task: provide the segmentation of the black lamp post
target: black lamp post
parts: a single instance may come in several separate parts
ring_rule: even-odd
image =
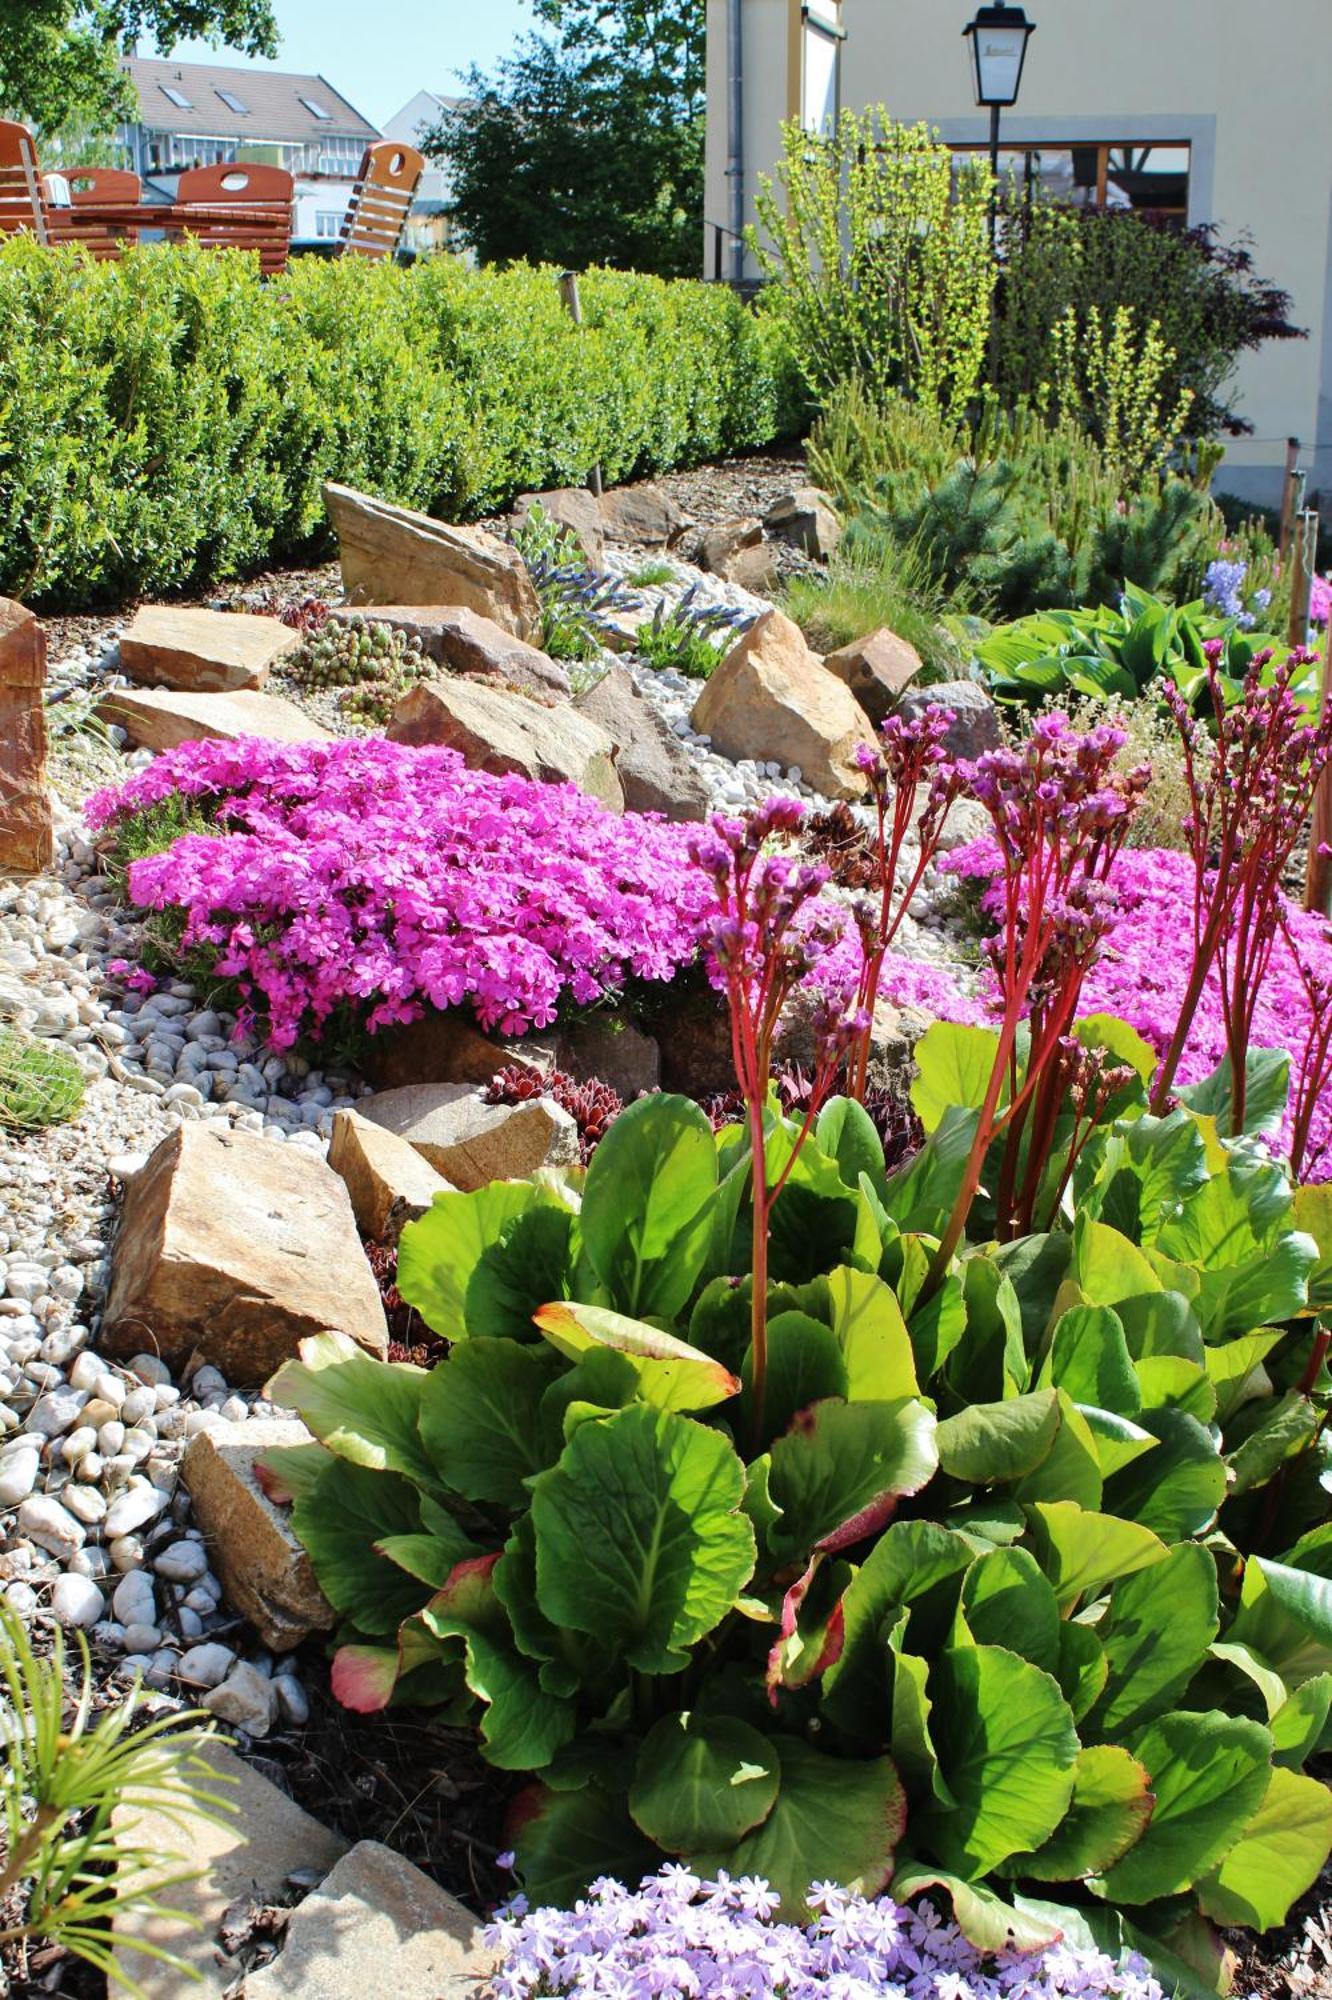
[[[1015,104],[1019,93],[1028,39],[1035,29],[1020,5],[1005,4],[1005,0],[993,0],[993,4],[982,4],[962,33],[969,40],[976,103],[990,108],[990,161],[997,189],[1000,121],[1001,109]]]

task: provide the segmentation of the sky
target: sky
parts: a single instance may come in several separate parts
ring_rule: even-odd
[[[273,0],[282,42],[277,67],[322,75],[377,126],[397,112],[419,88],[426,87],[448,96],[458,90],[458,75],[473,63],[490,68],[534,22],[528,0]],[[181,59],[246,64],[243,58],[200,41],[183,41],[171,52]],[[147,40],[140,46],[143,54],[156,52]]]

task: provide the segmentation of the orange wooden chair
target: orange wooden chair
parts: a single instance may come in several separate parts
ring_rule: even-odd
[[[143,188],[138,174],[122,169],[90,168],[42,176],[46,200],[45,219],[51,243],[81,242],[98,261],[118,259],[126,243],[138,242],[138,227],[132,222],[106,212],[109,204],[119,209],[140,205]]]
[[[392,258],[398,250],[424,167],[424,156],[415,148],[392,141],[380,141],[366,147],[341,230],[341,253],[375,261]]]
[[[294,181],[289,171],[267,165],[252,165],[236,162],[186,170],[180,174],[175,199],[169,211],[163,211],[165,228],[171,236],[191,235],[210,247],[257,250],[264,275],[281,274],[288,262],[293,219]]]
[[[33,135],[26,126],[11,120],[0,120],[0,236],[27,230],[44,246],[50,240],[46,197],[38,167]]]

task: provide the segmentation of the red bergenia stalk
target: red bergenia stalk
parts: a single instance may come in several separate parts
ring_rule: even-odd
[[[863,903],[856,912],[862,940],[863,962],[854,1008],[865,1020],[848,1059],[847,1093],[862,1102],[867,1085],[874,1013],[884,961],[928,866],[935,857],[947,812],[959,786],[956,778],[942,779],[949,758],[944,743],[954,717],[952,711],[940,707],[928,709],[915,721],[890,716],[882,727],[883,752],[861,745],[856,760],[867,779],[876,812],[876,854],[880,886],[878,909]],[[920,788],[928,776],[933,780],[918,826],[918,860],[900,897],[895,896],[900,858],[914,819]]]
[[[752,1257],[751,1378],[753,1445],[761,1443],[767,1374],[767,1275],[770,1215],[819,1112],[831,1091],[859,1021],[834,1002],[821,999],[814,1012],[815,1071],[800,1130],[785,1164],[771,1185],[768,1176],[766,1114],[775,1036],[784,1010],[795,989],[839,935],[832,918],[810,920],[797,929],[796,918],[825,885],[829,870],[763,851],[772,837],[793,834],[804,814],[797,800],[772,799],[742,823],[715,817],[709,833],[693,837],[690,856],[715,882],[718,906],[708,935],[712,957],[724,980],[730,1019],[733,1062],[750,1137],[753,1218]]]
[[[1272,672],[1270,650],[1254,655],[1239,699],[1227,707],[1220,668],[1220,641],[1205,647],[1211,729],[1202,727],[1173,683],[1163,693],[1181,739],[1191,810],[1183,826],[1194,870],[1192,964],[1179,1017],[1153,1086],[1152,1109],[1159,1115],[1165,1110],[1211,972],[1217,969],[1233,1088],[1233,1130],[1243,1131],[1246,1102],[1246,1059],[1262,980],[1268,968],[1278,928],[1282,882],[1305,823],[1322,771],[1332,757],[1332,708],[1315,724],[1290,688],[1294,675],[1314,657],[1298,647]]]
[[[999,852],[1000,928],[990,950],[1003,1004],[996,1053],[957,1200],[930,1269],[930,1290],[940,1284],[965,1229],[989,1148],[1007,1129],[1012,1132],[997,1199],[1002,1215],[1013,1208],[1022,1122],[1034,1104],[1034,1129],[1028,1141],[1038,1187],[1058,1105],[1059,1069],[1051,1070],[1073,1020],[1083,981],[1112,918],[1113,897],[1106,880],[1150,775],[1146,767],[1121,775],[1112,768],[1126,738],[1122,730],[1103,725],[1083,736],[1071,732],[1065,715],[1040,716],[1022,748],[992,752],[960,769],[963,790],[987,810]],[[1018,1077],[1017,1038],[1020,1021],[1030,1011],[1030,1045],[1024,1076]]]
[[[1279,906],[1281,927],[1308,1002],[1310,1022],[1294,1068],[1290,1154],[1291,1173],[1297,1185],[1302,1182],[1308,1170],[1319,1161],[1327,1142],[1310,1154],[1310,1137],[1313,1118],[1323,1092],[1332,1084],[1332,976],[1320,976],[1298,949],[1284,903]]]

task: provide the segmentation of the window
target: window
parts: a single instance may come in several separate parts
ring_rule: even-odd
[[[999,158],[1000,182],[1007,190],[1030,194],[1039,190],[1054,200],[1075,207],[1145,210],[1183,222],[1187,220],[1190,159],[1188,143],[1164,144],[1129,142],[1077,144],[1055,142],[1036,146],[1001,146]],[[955,145],[952,150],[961,155],[985,155],[984,145]]]
[[[163,93],[173,105],[182,110],[190,110],[194,109],[192,102],[182,90],[173,86],[164,84],[159,86]]]
[[[249,107],[239,96],[230,90],[218,87],[216,93],[227,108],[239,115],[249,116]]]
[[[315,118],[322,121],[331,120],[333,115],[319,100],[302,95],[299,100],[311,114]]]
[[[827,136],[835,126],[839,107],[841,46],[846,33],[834,22],[822,17],[806,5],[803,10],[802,28],[801,124],[804,130]]]
[[[363,144],[359,139],[329,137],[320,141],[317,171],[326,175],[347,178],[354,177],[364,150]]]
[[[318,210],[315,216],[315,233],[317,238],[326,239],[335,239],[339,236],[343,220],[343,212],[339,210]]]

